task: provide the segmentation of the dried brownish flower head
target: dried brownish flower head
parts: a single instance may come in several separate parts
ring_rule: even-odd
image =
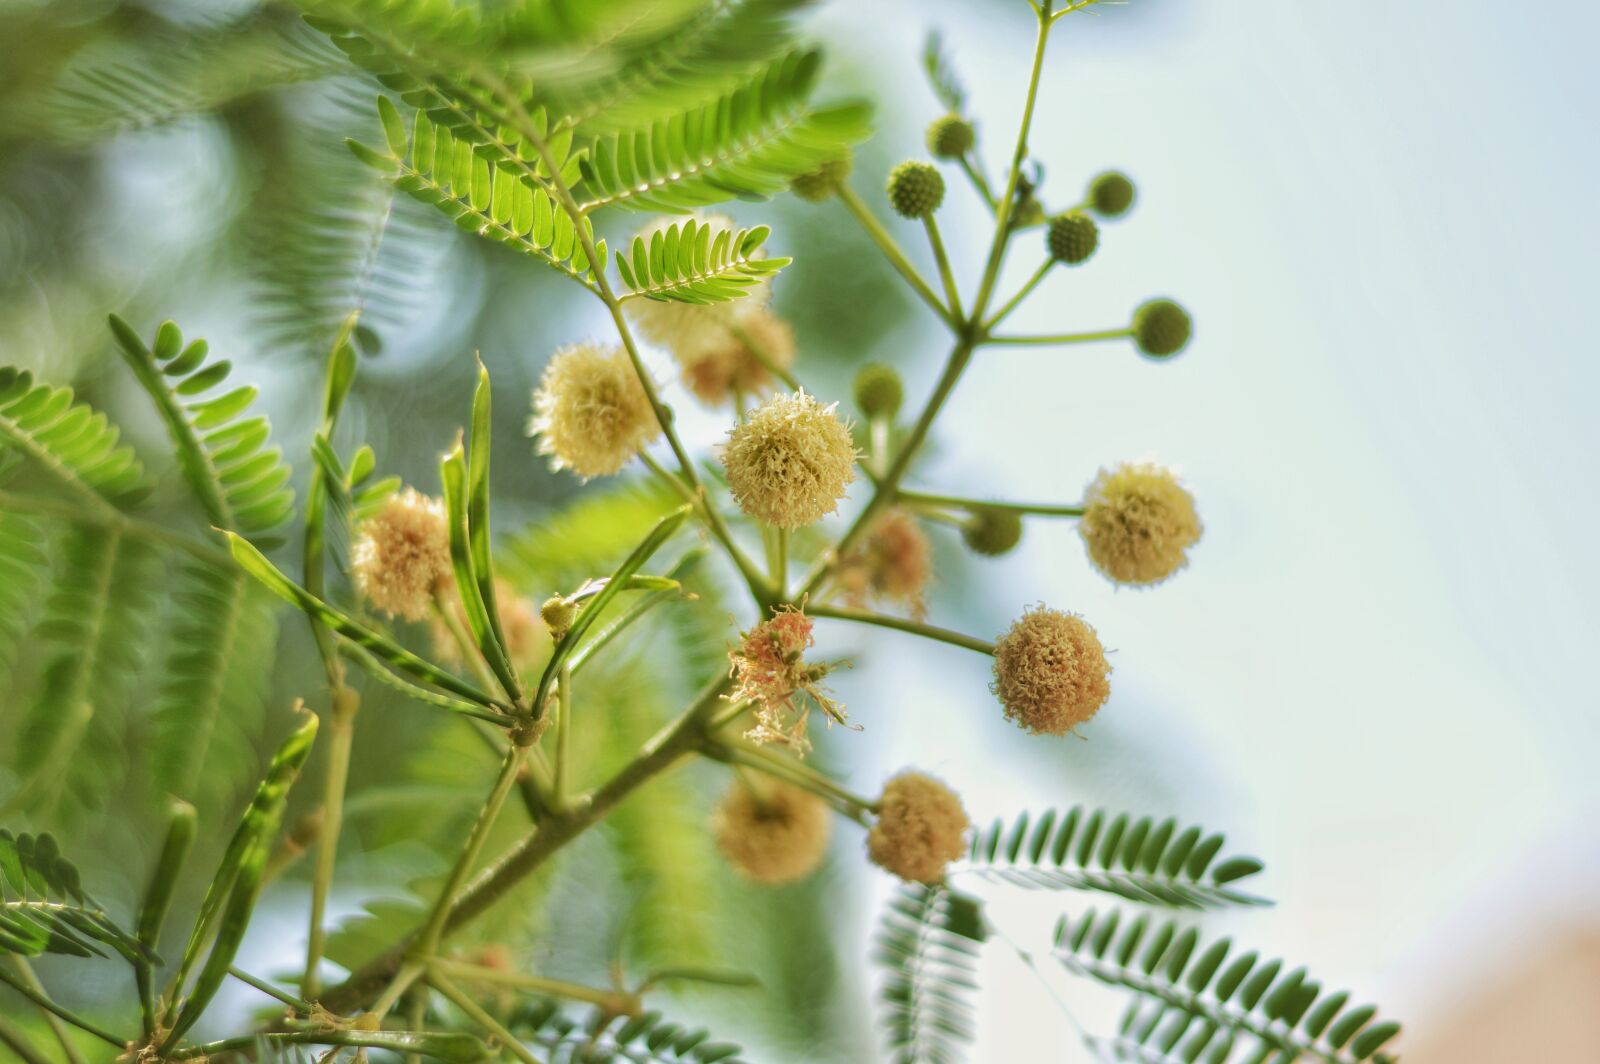
[[[1085,510],[1079,527],[1093,565],[1111,580],[1125,585],[1148,586],[1165,580],[1187,564],[1187,551],[1200,537],[1202,529],[1192,497],[1171,471],[1153,464],[1125,464],[1112,471],[1103,470],[1086,491]]]
[[[920,619],[926,611],[925,595],[932,576],[932,546],[920,523],[907,511],[897,508],[887,511],[876,520],[865,539],[841,560],[837,579],[849,602],[860,607],[873,598],[903,605],[914,618]]]
[[[560,349],[548,363],[534,396],[534,416],[528,428],[539,440],[539,452],[552,456],[552,469],[566,468],[583,478],[615,474],[637,453],[660,434],[660,426],[643,385],[625,351],[620,347],[605,348],[594,344],[578,344]]]
[[[785,372],[793,365],[795,354],[794,332],[787,323],[767,309],[758,307],[728,323],[721,343],[708,342],[680,356],[685,386],[701,401],[713,405],[728,403],[738,394],[759,395],[771,387],[773,377],[767,362]]]
[[[831,828],[831,815],[826,803],[812,793],[782,782],[763,780],[748,782],[737,778],[718,804],[713,816],[713,827],[717,845],[729,862],[745,877],[759,884],[776,885],[796,881],[814,871],[824,859]]]
[[[813,623],[801,611],[787,607],[745,633],[729,657],[735,686],[727,698],[734,703],[749,702],[754,704],[755,723],[745,737],[759,743],[774,743],[787,746],[802,754],[811,747],[806,732],[809,715],[808,699],[821,707],[831,722],[846,723],[845,711],[819,684],[831,670],[831,665],[806,663],[803,655],[814,644]]]
[[[1112,670],[1095,630],[1077,615],[1040,606],[1028,609],[995,644],[994,688],[1008,718],[1033,734],[1063,735],[1091,719],[1110,696],[1109,675]]]
[[[408,487],[388,498],[377,513],[361,523],[352,553],[352,568],[358,590],[372,607],[394,617],[417,622],[428,617],[437,589],[451,586],[452,577],[447,519],[443,503]]]
[[[936,778],[907,770],[885,784],[876,821],[867,838],[869,858],[877,865],[907,881],[933,884],[943,881],[948,863],[960,858],[966,851],[965,835],[970,823],[958,796]]]
[[[732,493],[746,515],[781,529],[806,526],[835,511],[854,477],[855,447],[849,430],[838,418],[835,404],[824,406],[804,391],[772,397],[753,412],[747,420],[730,431],[722,456]]]

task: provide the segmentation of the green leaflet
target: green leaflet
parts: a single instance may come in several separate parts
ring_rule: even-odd
[[[629,256],[617,255],[617,267],[630,290],[623,299],[640,297],[695,304],[719,303],[746,296],[755,285],[771,277],[793,260],[788,258],[755,258],[771,230],[764,226],[736,231],[691,219],[653,233],[647,244],[643,237],[635,237]]]
[[[1377,1010],[1369,1006],[1348,1010],[1348,993],[1324,994],[1321,984],[1310,979],[1305,967],[1285,971],[1282,960],[1262,961],[1254,951],[1230,957],[1232,942],[1224,937],[1203,947],[1197,931],[1169,921],[1152,923],[1145,914],[1127,922],[1115,908],[1099,915],[1092,908],[1075,918],[1062,918],[1056,932],[1056,957],[1068,970],[1135,994],[1122,1023],[1120,1040],[1140,1049],[1148,1047],[1184,1060],[1224,1061],[1237,1046],[1254,1046],[1259,1060],[1278,1053],[1289,1059],[1313,1059],[1330,1064],[1351,1064],[1369,1059],[1384,1064],[1394,1059],[1379,1050],[1400,1032],[1398,1023],[1372,1023]]]
[[[262,875],[281,823],[289,790],[310,751],[318,729],[318,717],[301,709],[301,722],[279,748],[227,848],[204,899],[169,994],[171,1024],[163,1049],[169,1048],[198,1020],[220,987],[247,928],[261,885]],[[183,989],[208,940],[212,948],[191,990],[184,996]]]
[[[154,955],[140,940],[118,927],[80,884],[78,869],[61,854],[53,835],[17,835],[0,828],[0,952],[32,956],[48,953],[85,957],[106,956],[105,946],[134,963],[152,959]]]
[[[120,433],[102,414],[75,400],[72,389],[34,383],[31,373],[0,366],[0,448],[12,447],[91,505],[127,505],[142,497],[148,488],[143,467],[130,447],[118,445]]]
[[[582,164],[585,183],[578,196],[584,213],[614,204],[637,210],[678,212],[734,199],[765,199],[783,190],[796,177],[843,157],[870,133],[871,108],[857,101],[808,110],[806,104],[821,65],[818,51],[796,51],[771,62],[746,83],[718,99],[652,122],[644,128],[597,137]]]
[[[442,460],[440,469],[449,528],[450,551],[456,586],[469,626],[484,657],[508,697],[515,703],[521,699],[521,682],[510,662],[498,621],[492,607],[493,596],[492,585],[486,597],[481,580],[485,578],[492,584],[492,569],[480,576],[468,512],[467,461],[460,441]],[[487,542],[483,546],[483,556],[487,558]]]
[[[1049,809],[1032,821],[1025,811],[1008,826],[997,819],[987,831],[975,834],[967,863],[956,870],[1032,889],[1070,889],[1110,893],[1141,904],[1200,909],[1232,905],[1259,906],[1269,902],[1226,885],[1260,871],[1263,865],[1253,858],[1235,857],[1217,861],[1225,838],[1220,834],[1207,834],[1194,825],[1179,831],[1172,817],[1159,822],[1075,806],[1062,815]]]
[[[169,320],[160,326],[154,346],[147,348],[126,322],[112,314],[109,324],[127,363],[164,418],[177,452],[181,470],[214,526],[257,538],[287,522],[293,513],[294,493],[288,485],[291,470],[282,460],[281,448],[267,445],[271,428],[264,416],[244,417],[257,394],[254,386],[244,386],[203,398],[196,398],[215,391],[232,369],[228,361],[207,361],[208,347],[202,339],[185,346],[177,326]]]

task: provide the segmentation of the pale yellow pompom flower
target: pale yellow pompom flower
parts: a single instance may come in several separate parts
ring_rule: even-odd
[[[763,280],[748,287],[744,296],[718,303],[698,304],[640,298],[630,299],[625,305],[630,320],[641,335],[650,343],[670,351],[682,362],[690,362],[707,347],[725,343],[729,335],[728,324],[766,306],[771,296],[770,282]],[[726,215],[712,213],[693,216],[700,225],[710,227],[714,241],[719,230],[737,230],[736,223]],[[653,235],[688,220],[685,216],[675,215],[657,219],[638,233],[648,246]]]
[[[1027,610],[995,644],[994,691],[1004,707],[1006,717],[1033,734],[1063,735],[1091,719],[1110,696],[1109,675],[1112,670],[1095,630],[1078,615],[1040,606]]]
[[[948,863],[960,858],[966,852],[965,835],[970,823],[958,796],[938,779],[912,771],[906,771],[890,780],[884,788],[876,822],[867,837],[868,854],[872,862],[907,881],[934,885],[943,881]]]
[[[1202,529],[1192,497],[1170,470],[1151,464],[1125,464],[1113,470],[1103,470],[1087,490],[1080,527],[1092,564],[1111,580],[1124,585],[1149,586],[1165,580],[1187,564],[1187,550],[1201,537]]]
[[[732,493],[745,514],[774,527],[795,528],[808,525],[835,511],[854,477],[855,447],[848,428],[838,418],[835,404],[824,406],[804,391],[774,396],[755,410],[746,421],[731,430],[722,455]]]
[[[722,343],[707,342],[699,349],[680,356],[684,385],[702,402],[713,405],[729,402],[738,394],[759,395],[772,385],[773,375],[762,358],[785,372],[792,366],[795,355],[794,332],[787,323],[769,310],[758,308],[739,318],[727,328]]]
[[[625,351],[619,347],[606,348],[593,344],[577,344],[560,349],[549,361],[533,398],[534,414],[528,430],[539,439],[539,452],[552,456],[552,469],[566,468],[583,478],[616,474],[633,456],[660,434],[660,426],[645,389]]]
[[[720,801],[712,818],[716,843],[726,859],[746,878],[759,884],[778,885],[799,880],[818,868],[825,855],[831,828],[830,810],[820,798],[793,785],[764,779],[752,782],[736,780]]]
[[[418,622],[428,617],[437,588],[449,587],[452,576],[447,518],[442,501],[407,488],[389,497],[375,514],[361,523],[352,552],[352,570],[359,593],[376,609],[392,616]]]

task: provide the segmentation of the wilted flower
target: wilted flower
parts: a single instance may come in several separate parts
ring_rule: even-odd
[[[862,542],[842,558],[838,570],[838,582],[853,605],[864,605],[871,597],[895,602],[905,607],[914,618],[920,619],[925,612],[925,593],[932,575],[932,546],[920,524],[905,510],[896,508],[887,511],[876,520]]]
[[[800,788],[778,781],[761,780],[754,784],[737,778],[718,804],[713,817],[713,827],[719,850],[742,875],[757,883],[775,885],[791,882],[810,874],[824,858],[831,827],[830,810],[820,798]]]
[[[1093,717],[1108,698],[1110,666],[1095,630],[1078,616],[1041,606],[1028,609],[995,644],[994,690],[1005,709],[1005,716],[1034,734],[1064,735]]]
[[[755,395],[770,387],[773,377],[763,358],[782,370],[788,370],[795,358],[794,332],[787,323],[766,308],[756,308],[725,326],[721,344],[708,341],[680,356],[684,383],[703,402],[714,405],[730,401],[736,394]]]
[[[1113,471],[1102,470],[1086,492],[1084,513],[1079,528],[1094,566],[1114,582],[1131,585],[1152,585],[1165,580],[1187,564],[1187,550],[1200,538],[1202,527],[1191,496],[1171,471],[1153,464],[1124,464]]]
[[[849,431],[836,415],[836,404],[824,406],[804,391],[774,396],[753,412],[747,420],[730,431],[722,456],[731,489],[744,514],[781,529],[806,526],[833,512],[854,478],[855,447]]]
[[[660,434],[660,426],[643,385],[625,351],[621,347],[603,348],[592,343],[564,347],[552,357],[534,394],[534,416],[528,429],[539,438],[539,453],[552,455],[552,469],[567,468],[582,478],[614,474],[642,448]]]
[[[437,588],[451,586],[452,576],[447,518],[442,501],[407,488],[389,497],[376,514],[361,523],[352,553],[352,568],[358,590],[373,607],[392,616],[418,622],[428,617]]]
[[[828,665],[810,665],[804,661],[804,652],[814,645],[813,622],[797,609],[785,608],[743,635],[738,647],[730,652],[731,671],[736,685],[727,697],[731,702],[753,702],[756,723],[745,735],[754,742],[785,744],[802,754],[811,747],[806,734],[809,711],[804,698],[816,703],[833,722],[846,723],[845,711],[819,684],[832,668]]]
[[[937,779],[912,771],[906,771],[890,780],[884,787],[876,822],[867,837],[868,857],[877,865],[907,881],[933,884],[943,881],[948,863],[960,858],[966,850],[964,837],[970,823],[957,795]]]

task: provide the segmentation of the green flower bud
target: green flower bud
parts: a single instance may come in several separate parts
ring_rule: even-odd
[[[887,186],[888,197],[895,211],[906,218],[915,219],[929,217],[942,203],[945,189],[942,176],[933,165],[922,161],[910,160],[897,165],[891,172]]]
[[[868,363],[859,370],[854,381],[854,398],[859,409],[870,418],[892,418],[899,412],[903,399],[903,387],[899,375],[892,367],[879,363]]]
[[[1159,358],[1175,355],[1187,345],[1192,333],[1192,321],[1187,312],[1175,302],[1164,298],[1144,302],[1135,312],[1132,324],[1136,344],[1145,355]]]
[[[956,114],[948,114],[934,121],[926,130],[926,142],[929,150],[936,158],[959,159],[972,149],[975,143],[975,130],[967,120]]]
[[[1130,179],[1120,172],[1109,171],[1096,176],[1089,185],[1088,200],[1093,210],[1104,217],[1117,217],[1126,213],[1132,206],[1135,198],[1135,188]]]
[[[995,557],[1003,555],[1014,549],[1019,542],[1023,532],[1022,519],[1016,511],[988,508],[973,510],[962,528],[963,539],[969,549],[978,554],[987,557]]]
[[[809,173],[800,175],[792,179],[790,187],[792,192],[801,199],[811,202],[820,202],[834,195],[852,169],[851,160],[847,157],[824,163],[817,169]]]
[[[559,640],[571,627],[577,616],[577,606],[561,596],[551,596],[540,606],[540,613],[542,618],[554,637]]]
[[[1098,245],[1098,227],[1091,217],[1081,212],[1076,211],[1059,215],[1051,219],[1047,232],[1047,249],[1054,258],[1071,265],[1080,264],[1091,257]]]

